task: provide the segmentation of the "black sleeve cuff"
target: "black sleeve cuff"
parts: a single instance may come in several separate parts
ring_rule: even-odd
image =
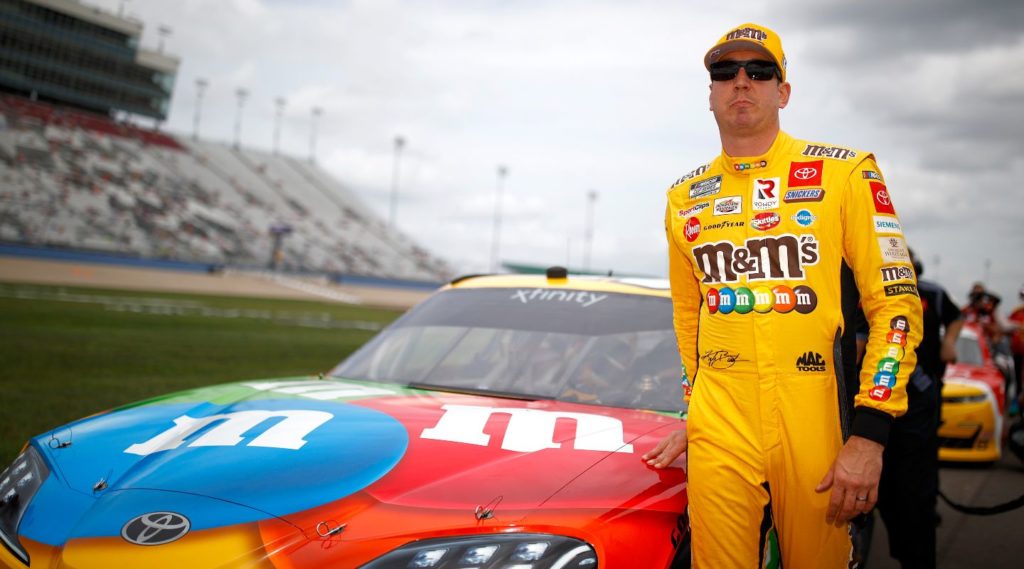
[[[887,442],[891,425],[893,421],[893,417],[887,413],[868,407],[860,406],[855,408],[855,413],[851,431],[851,436],[859,436],[873,441],[885,446]]]

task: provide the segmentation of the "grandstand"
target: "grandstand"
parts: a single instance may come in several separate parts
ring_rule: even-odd
[[[312,164],[289,157],[231,147],[213,142],[187,140],[121,123],[101,115],[11,95],[0,95],[0,242],[116,253],[147,258],[193,261],[216,266],[264,268],[278,260],[276,267],[287,271],[352,275],[437,282],[450,277],[451,268],[404,236],[392,230],[343,185]],[[268,229],[276,224],[291,227],[277,260],[272,259],[274,240]]]

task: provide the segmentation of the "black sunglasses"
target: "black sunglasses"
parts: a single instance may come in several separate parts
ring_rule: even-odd
[[[745,70],[747,75],[751,80],[760,81],[766,81],[770,80],[776,76],[778,70],[774,62],[765,60],[754,60],[738,61],[730,60],[728,61],[719,61],[711,64],[709,69],[710,73],[710,77],[712,81],[728,81],[734,79],[738,74],[741,68]]]

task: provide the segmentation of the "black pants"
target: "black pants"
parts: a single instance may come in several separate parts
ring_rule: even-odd
[[[912,384],[907,386],[909,400],[907,413],[894,421],[883,457],[883,463],[877,507],[888,531],[890,555],[900,562],[902,569],[934,569],[936,564],[936,505],[938,489],[938,430],[941,390],[941,386],[933,380],[930,386],[922,392]]]

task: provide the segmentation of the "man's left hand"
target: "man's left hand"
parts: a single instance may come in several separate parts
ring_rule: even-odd
[[[827,522],[840,526],[860,514],[870,512],[878,499],[878,485],[882,467],[883,446],[873,441],[857,436],[851,436],[841,450],[832,466],[815,490],[820,493],[832,489],[826,517]]]

